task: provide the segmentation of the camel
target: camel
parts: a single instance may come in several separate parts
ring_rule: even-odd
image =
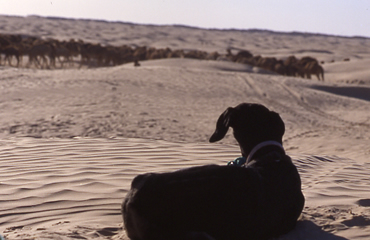
[[[300,71],[301,73],[300,66],[297,65],[298,60],[293,54],[286,59],[283,62],[284,68],[285,66],[285,75],[288,76],[293,76],[293,77],[297,76],[301,76]]]
[[[122,47],[118,47],[108,46],[110,47],[106,47],[103,53],[104,64],[108,66],[109,65],[115,66],[116,65],[122,64],[126,62],[130,62],[133,61],[131,48],[127,49],[126,46]]]
[[[313,74],[317,76],[318,80],[320,80],[324,81],[324,71],[322,67],[319,64],[318,60],[314,58],[307,56],[300,59],[298,59],[294,56],[289,56],[284,62],[284,64],[286,68],[286,75],[289,76],[297,76],[299,77],[311,79],[311,75]]]
[[[15,57],[17,61],[17,67],[19,66],[21,59],[22,61],[21,47],[21,43],[22,39],[20,35],[16,35],[0,34],[0,55],[2,54],[4,55],[4,64],[5,64],[7,60],[9,65],[12,66],[12,58]],[[1,63],[1,55],[0,58],[0,65]]]
[[[324,72],[323,68],[319,65],[319,61],[317,59],[307,56],[298,60],[295,64],[298,70],[298,75],[303,78],[307,77],[305,78],[311,79],[311,75],[313,74],[317,76],[318,80],[320,80],[324,81]],[[320,77],[321,75],[321,79]]]
[[[69,41],[65,43],[65,47],[68,48],[73,56],[78,56],[80,52],[79,45],[74,39],[70,39]]]
[[[122,46],[118,48],[118,59],[117,64],[121,64],[134,61],[134,51],[131,47],[124,45],[122,45]]]
[[[271,71],[274,71],[274,66],[276,65],[277,61],[277,59],[273,57],[273,58],[268,57],[266,58],[260,58],[257,63],[257,66],[264,69]]]
[[[17,62],[16,68],[17,66],[18,68],[22,59],[22,55],[20,50],[16,47],[12,45],[9,45],[2,49],[0,49],[0,55],[1,53],[5,55],[4,62],[5,65],[6,61],[8,61],[9,66],[12,66],[12,60],[13,56],[16,58]]]
[[[5,47],[11,44],[10,40],[8,36],[9,35],[0,34],[0,45],[1,47]]]
[[[105,47],[101,46],[100,44],[96,44],[86,43],[81,42],[80,46],[80,50],[81,58],[80,67],[84,64],[90,65],[95,64],[96,66],[100,66],[103,64],[104,56],[105,51],[106,51]],[[94,60],[96,61],[94,64]]]
[[[305,75],[301,73],[303,72],[302,71],[300,67],[296,64],[286,65],[284,64],[286,76],[290,76],[295,77],[299,76],[302,77]]]
[[[299,61],[298,60],[294,55],[289,56],[284,62],[284,65],[287,66],[294,64],[295,64]]]
[[[66,46],[66,42],[60,42],[56,40],[52,40],[51,43],[54,49],[54,53],[56,60],[57,58],[60,64],[62,69],[64,65],[64,63],[70,63],[71,61],[71,57],[72,55],[70,51]]]
[[[159,59],[168,58],[168,57],[172,51],[170,48],[162,49],[149,48],[147,52],[147,54],[146,58],[149,60],[155,59]]]
[[[29,61],[27,65],[28,67],[33,64],[37,67],[40,66],[38,67],[44,68],[44,67],[48,68],[51,66],[55,66],[55,56],[53,52],[53,48],[47,43],[39,43],[35,45],[34,45],[29,49],[27,53],[29,57]],[[46,57],[48,56],[49,58],[50,63],[49,64]],[[42,61],[42,64],[39,60],[38,57],[40,57]]]
[[[253,56],[250,60],[250,64],[253,66],[257,66],[257,64],[260,60],[261,58],[262,60],[262,56],[260,55],[256,55],[258,56]]]
[[[143,47],[138,47],[134,50],[133,57],[138,60],[140,61],[145,60],[146,60],[147,51],[147,47],[145,46]]]
[[[200,59],[206,59],[207,55],[207,52],[203,51],[195,50],[191,50],[187,52],[185,52],[184,56],[185,58]]]
[[[220,55],[217,51],[213,51],[215,52],[208,53],[206,59],[207,60],[217,60],[217,59]]]
[[[311,75],[316,75],[319,81],[324,81],[324,71],[322,67],[316,62],[308,62],[304,68],[306,75],[308,79],[311,79]]]
[[[307,56],[305,57],[304,57],[300,59],[299,59],[297,63],[302,66],[304,66],[308,63],[312,62],[319,63],[317,59]]]
[[[282,60],[278,60],[275,65],[274,68],[274,72],[275,72],[281,75],[287,75],[287,69]]]
[[[175,51],[170,52],[168,56],[166,57],[171,58],[183,58],[184,56],[184,51],[182,50],[173,50]]]
[[[251,58],[253,58],[253,54],[250,53],[250,52],[246,50],[242,50],[240,51],[234,56],[232,56],[232,61],[239,63],[249,63]]]

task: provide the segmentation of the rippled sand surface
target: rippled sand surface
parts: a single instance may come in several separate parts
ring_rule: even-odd
[[[141,173],[157,171],[172,171],[187,167],[208,164],[225,164],[239,155],[238,147],[231,145],[177,143],[155,140],[131,139],[43,139],[21,138],[1,142],[0,165],[2,172],[0,176],[0,215],[2,220],[0,226],[4,235],[11,239],[37,239],[50,238],[67,239],[71,238],[102,239],[113,237],[125,237],[121,221],[120,205],[129,188],[132,178]],[[370,163],[358,164],[352,160],[329,156],[302,156],[292,155],[293,159],[300,172],[307,204],[302,218],[298,225],[304,231],[315,229],[320,236],[325,235],[316,225],[323,225],[332,233],[339,231],[346,232],[369,225],[368,217],[370,217],[368,192],[370,192]],[[292,233],[285,238],[296,239],[298,233]]]

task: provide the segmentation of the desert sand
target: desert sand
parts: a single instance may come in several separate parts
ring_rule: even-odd
[[[299,170],[302,180],[302,187],[306,200],[306,206],[295,230],[279,239],[370,239],[370,39],[361,37],[345,37],[304,33],[285,33],[257,30],[223,30],[194,28],[183,26],[160,26],[75,19],[0,16],[0,34],[22,34],[64,40],[72,38],[109,45],[151,46],[160,48],[189,49],[225,53],[227,48],[247,50],[256,55],[283,58],[293,54],[298,57],[313,56],[324,63],[325,82],[271,74],[251,66],[231,62],[187,59],[167,59],[144,61],[137,68],[131,63],[113,67],[55,69],[49,70],[19,67],[0,66],[0,234],[7,239],[127,239],[123,227],[120,206],[133,178],[139,173],[171,171],[187,167],[213,163],[223,165],[241,155],[230,131],[222,143],[210,144],[207,140],[213,132],[217,118],[226,108],[244,102],[260,103],[279,113],[285,122],[286,130],[283,145]]]

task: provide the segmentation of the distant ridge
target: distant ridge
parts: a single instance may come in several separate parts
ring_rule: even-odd
[[[7,15],[0,14],[0,16],[12,17],[25,18],[29,17],[38,18],[43,19],[41,18],[52,20],[59,20],[86,21],[90,21],[106,23],[116,23],[130,25],[147,26],[162,27],[167,26],[180,27],[190,29],[194,29],[216,31],[237,31],[253,33],[263,33],[263,32],[280,35],[284,35],[305,36],[303,37],[312,36],[322,36],[327,37],[329,36],[334,37],[345,38],[366,39],[370,39],[370,37],[354,35],[354,36],[337,35],[333,34],[317,33],[310,32],[288,31],[278,31],[266,29],[261,29],[253,28],[249,29],[229,28],[206,28],[181,24],[157,24],[143,23],[139,23],[120,21],[113,21],[101,19],[79,18],[72,18],[53,16],[28,15],[27,16]]]

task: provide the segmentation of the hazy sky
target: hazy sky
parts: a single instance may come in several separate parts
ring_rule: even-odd
[[[370,0],[249,0],[0,0],[0,14],[25,16],[29,15],[52,16],[75,18],[101,19],[137,23],[162,24],[178,24],[209,28],[228,28],[247,29],[254,28],[281,31],[295,31],[331,34],[349,36],[365,36],[370,37]]]

